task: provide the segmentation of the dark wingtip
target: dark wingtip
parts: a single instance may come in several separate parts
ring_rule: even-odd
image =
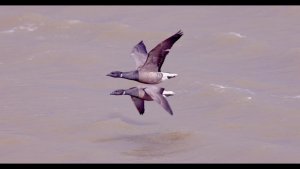
[[[176,33],[181,36],[183,35],[183,31],[181,29]]]

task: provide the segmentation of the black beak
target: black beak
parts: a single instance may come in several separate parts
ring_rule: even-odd
[[[106,76],[111,76],[110,72],[109,74],[106,74]]]

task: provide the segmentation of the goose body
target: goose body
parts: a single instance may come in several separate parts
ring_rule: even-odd
[[[156,84],[160,83],[165,80],[176,77],[178,75],[177,74],[162,72],[161,71],[162,64],[163,64],[166,57],[174,43],[184,34],[181,30],[177,32],[177,33],[170,37],[160,43],[148,53],[147,52],[146,47],[143,42],[144,41],[141,41],[135,46],[134,47],[131,53],[131,54],[135,61],[136,65],[136,70],[130,71],[128,72],[114,71],[106,75],[116,78],[123,78],[136,81],[147,84]]]
[[[173,112],[167,100],[166,101],[166,97],[174,95],[175,93],[171,91],[166,91],[164,90],[166,89],[155,86],[150,86],[146,87],[134,87],[127,89],[119,89],[114,91],[109,95],[127,95],[131,96],[131,98],[137,109],[141,115],[143,115],[145,110],[144,105],[144,101],[154,101],[161,105],[164,109],[172,115],[173,115]]]

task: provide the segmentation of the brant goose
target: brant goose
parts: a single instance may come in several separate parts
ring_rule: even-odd
[[[161,72],[161,68],[166,56],[173,45],[183,34],[181,30],[177,32],[177,33],[163,41],[154,48],[148,53],[144,44],[143,41],[139,42],[133,49],[131,53],[135,61],[136,65],[136,70],[127,72],[115,71],[112,72],[106,75],[116,78],[123,78],[136,81],[147,84],[157,84],[163,81],[177,76],[177,74],[176,74]]]
[[[153,100],[159,104],[168,112],[172,115],[173,115],[173,112],[168,102],[165,97],[171,96],[175,94],[173,91],[166,91],[164,90],[166,89],[155,86],[149,86],[145,87],[133,87],[125,90],[123,89],[119,89],[114,91],[109,95],[130,95],[132,100],[140,114],[141,115],[143,115],[145,110],[144,107],[144,101],[153,101]]]

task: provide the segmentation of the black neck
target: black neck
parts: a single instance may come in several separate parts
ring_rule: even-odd
[[[137,87],[134,87],[130,88],[126,90],[125,91],[125,95],[131,95],[129,96],[139,97],[139,89]]]
[[[138,80],[138,71],[136,70],[134,71],[126,72],[122,72],[121,77],[122,78],[128,79],[131,80]]]

